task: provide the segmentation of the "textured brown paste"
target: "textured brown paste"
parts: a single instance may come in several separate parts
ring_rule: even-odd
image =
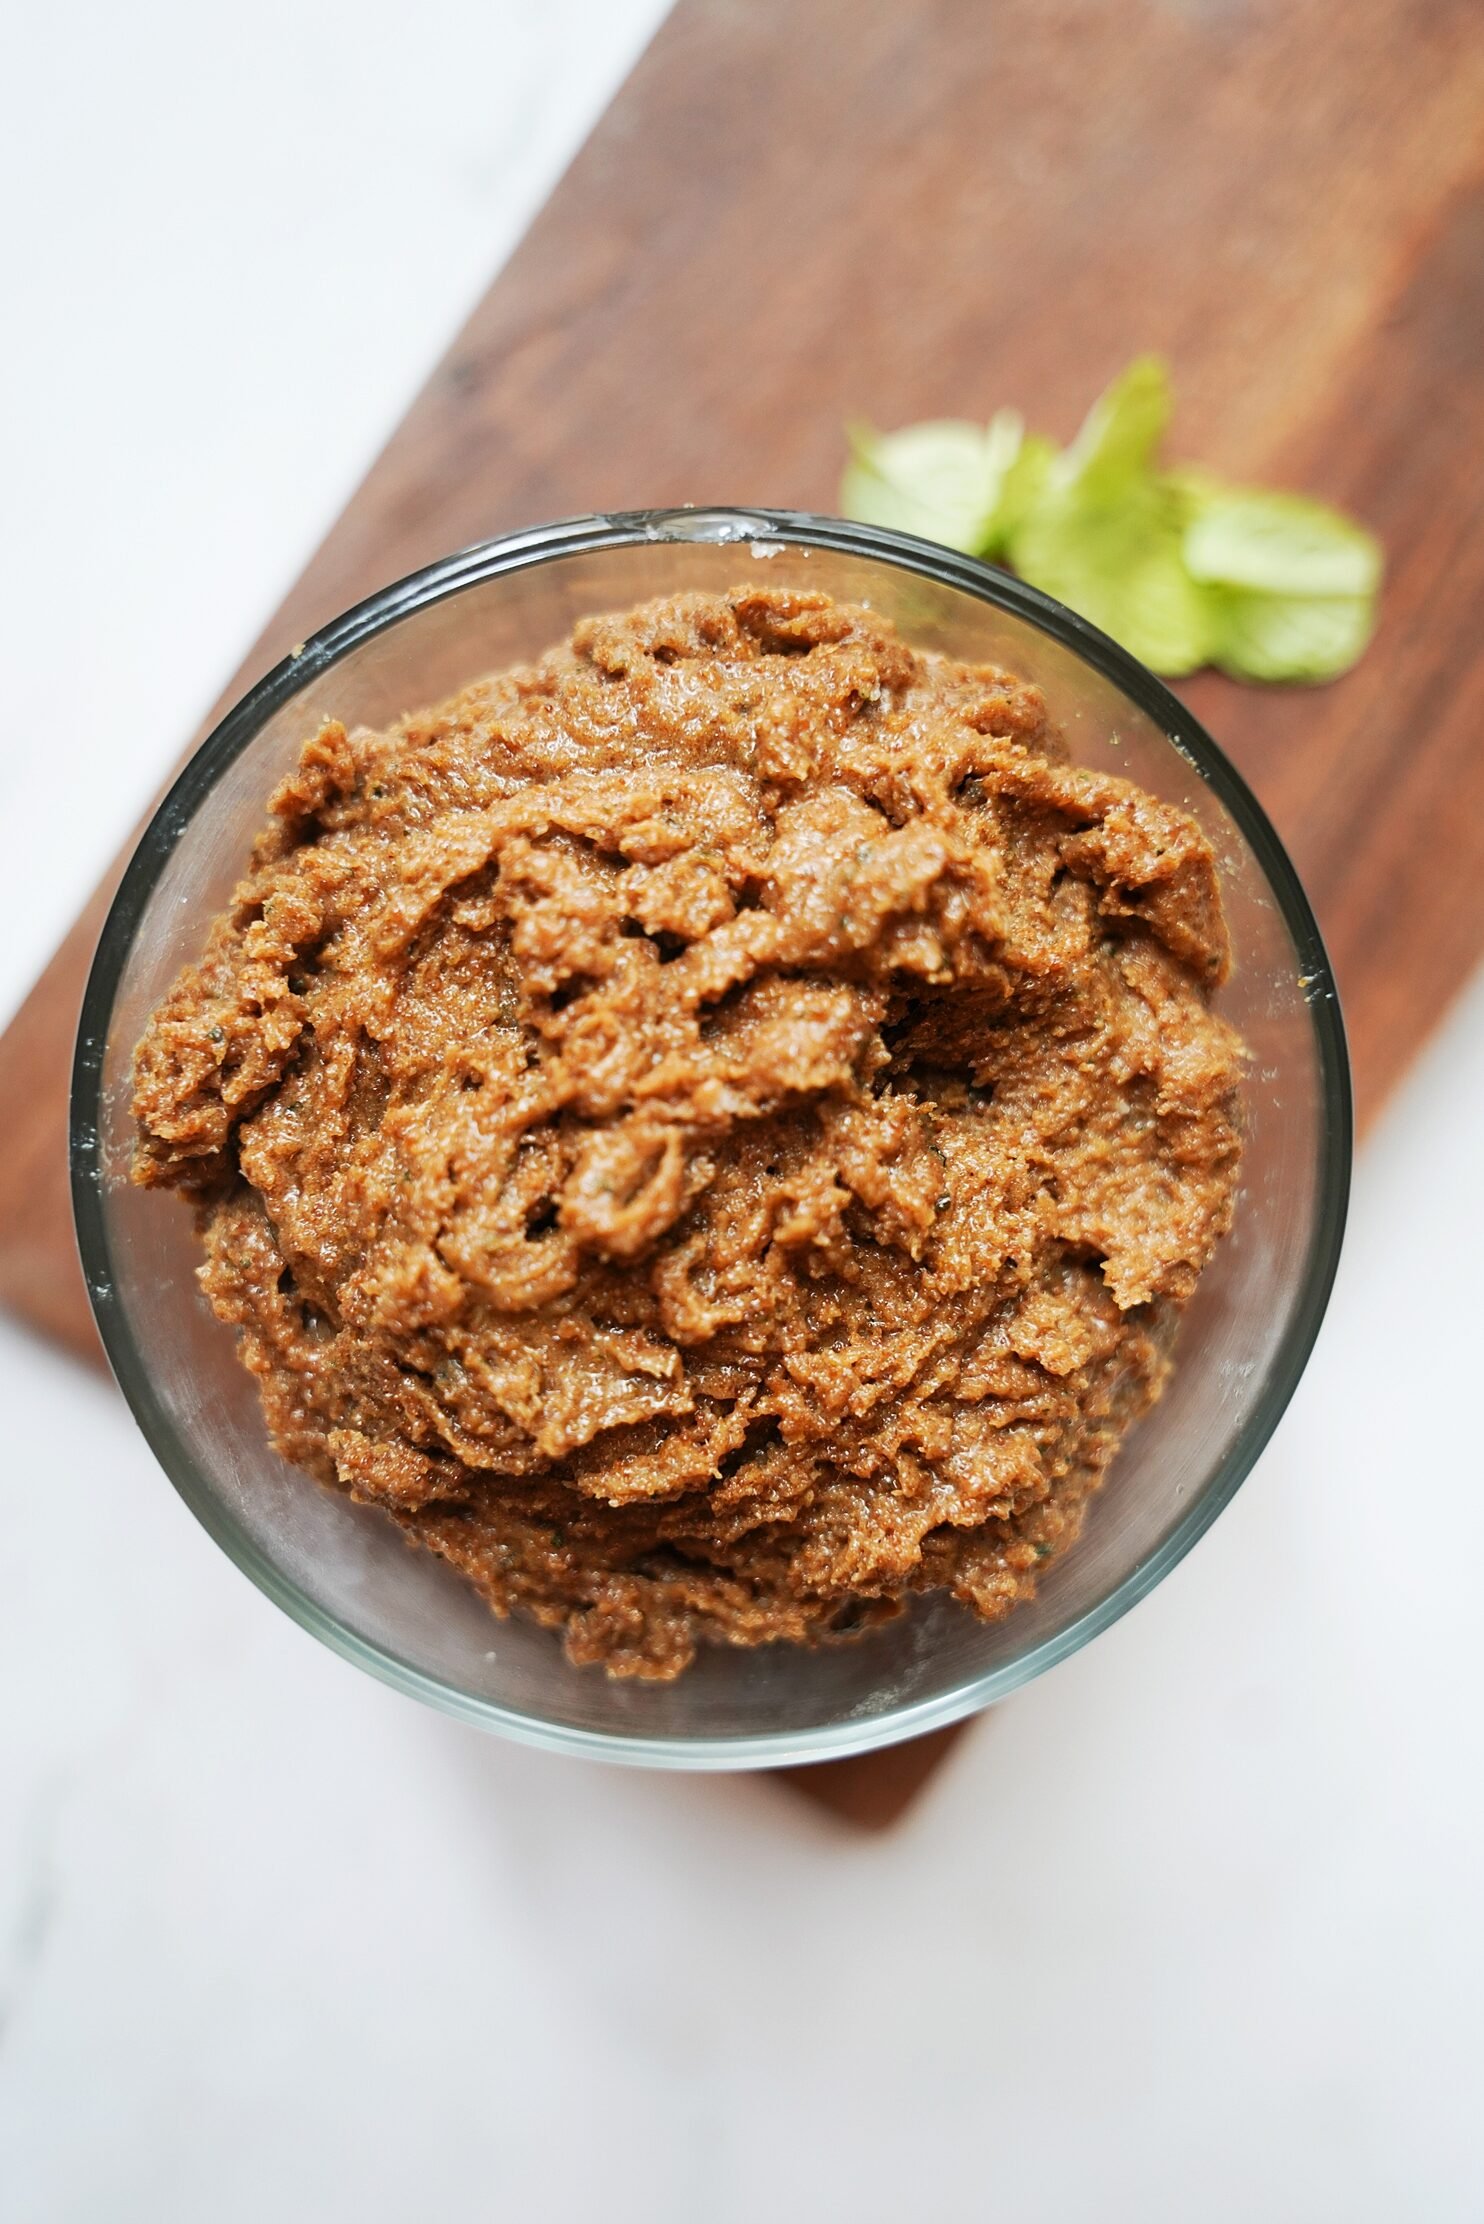
[[[742,591],[679,597],[577,625],[570,644],[378,733],[325,725],[282,786],[234,903],[156,1014],[136,1054],[137,1178],[197,1199],[210,1303],[237,1330],[278,1449],[321,1479],[379,1507],[474,1580],[492,1604],[561,1628],[572,1660],[659,1679],[684,1669],[700,1641],[813,1640],[892,1615],[911,1591],[945,1586],[987,1618],[1004,1615],[1071,1538],[1129,1423],[1159,1394],[1175,1319],[1232,1216],[1241,1045],[1207,1005],[1228,961],[1212,853],[1193,820],[1120,779],[1069,764],[1038,692],[1001,672],[914,652],[871,612],[810,594]]]

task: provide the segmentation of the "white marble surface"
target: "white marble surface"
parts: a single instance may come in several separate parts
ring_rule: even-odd
[[[1235,1505],[1174,1577],[1115,1631],[975,1728],[901,1832],[861,1842],[766,1781],[655,1778],[541,1757],[436,1718],[331,1658],[248,1587],[179,1507],[107,1388],[0,1327],[0,2017],[0,2216],[19,2224],[382,2224],[444,2216],[737,2224],[755,2217],[1015,2218],[1019,2224],[1463,2223],[1484,2213],[1476,2098],[1484,2055],[1479,1609],[1484,1482],[1465,1399],[1478,1375],[1484,981],[1460,1009],[1361,1163],[1351,1240],[1330,1322],[1289,1418]],[[0,352],[8,514],[4,808],[24,818],[63,759],[75,774],[76,827],[40,817],[0,898],[0,1001],[13,1000],[128,815],[314,537],[501,243],[511,239],[658,10],[652,0],[424,6],[417,23],[388,5],[255,7],[250,23],[158,0],[140,9],[32,11],[0,138],[5,208],[29,211],[10,299],[20,343]],[[436,84],[453,86],[446,137],[408,161],[398,131]],[[273,322],[242,337],[239,300],[274,293]],[[192,78],[212,93],[209,118],[179,112]],[[50,707],[58,670],[78,688],[61,716]]]

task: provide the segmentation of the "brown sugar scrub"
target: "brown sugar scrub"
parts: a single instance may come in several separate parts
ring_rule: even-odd
[[[1043,1564],[1072,1540],[1129,1424],[1160,1394],[1177,1317],[1233,1215],[1242,1045],[1208,1002],[1229,961],[1212,851],[1193,819],[1121,779],[1070,764],[1037,690],[1000,671],[914,651],[872,612],[810,593],[685,594],[577,625],[570,643],[378,733],[325,724],[271,800],[271,819],[229,908],[154,1016],[136,1054],[137,1179],[193,1198],[206,1251],[202,1285],[257,1380],[273,1444],[323,1482],[377,1507],[471,1578],[493,1606],[562,1630],[570,1658],[625,1676],[674,1677],[704,1640],[813,1642],[897,1614],[910,1592],[944,1588],[990,1619],[1032,1594]]]

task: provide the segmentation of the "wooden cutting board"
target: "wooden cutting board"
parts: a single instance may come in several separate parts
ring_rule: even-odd
[[[1243,689],[1205,674],[1183,692],[1255,786],[1293,852],[1334,955],[1351,1031],[1361,1119],[1371,1116],[1484,951],[1484,535],[1476,522],[1484,467],[1484,18],[1471,0],[1082,0],[681,0],[223,697],[219,709],[297,640],[383,582],[468,541],[571,512],[696,501],[834,508],[847,413],[884,424],[1019,405],[1037,427],[1066,438],[1094,393],[1136,352],[1163,351],[1181,396],[1174,450],[1218,472],[1310,490],[1350,507],[1382,534],[1391,564],[1381,633],[1358,671],[1324,691]],[[72,1246],[65,1178],[65,1095],[75,1014],[105,898],[100,892],[0,1044],[0,1301],[79,1352],[98,1356]],[[952,1733],[790,1776],[856,1822],[878,1824],[902,1810]]]

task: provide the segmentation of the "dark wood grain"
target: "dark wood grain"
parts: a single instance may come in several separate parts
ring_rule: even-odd
[[[682,0],[230,687],[228,697],[308,631],[390,577],[485,534],[575,511],[692,500],[834,506],[842,416],[858,411],[884,424],[1016,403],[1049,432],[1068,436],[1094,390],[1141,349],[1168,355],[1182,402],[1173,446],[1219,472],[1302,486],[1351,506],[1383,535],[1391,567],[1379,639],[1357,672],[1324,691],[1254,691],[1201,675],[1187,695],[1257,788],[1296,857],[1335,957],[1352,1038],[1362,1118],[1373,1114],[1484,950],[1484,538],[1474,522],[1484,434],[1484,17],[1468,0],[994,0],[924,0],[897,10],[847,0]],[[99,911],[78,927],[0,1046],[6,1154],[0,1181],[0,1298],[49,1335],[96,1350],[71,1249],[63,1160],[65,1075],[74,1016]]]

